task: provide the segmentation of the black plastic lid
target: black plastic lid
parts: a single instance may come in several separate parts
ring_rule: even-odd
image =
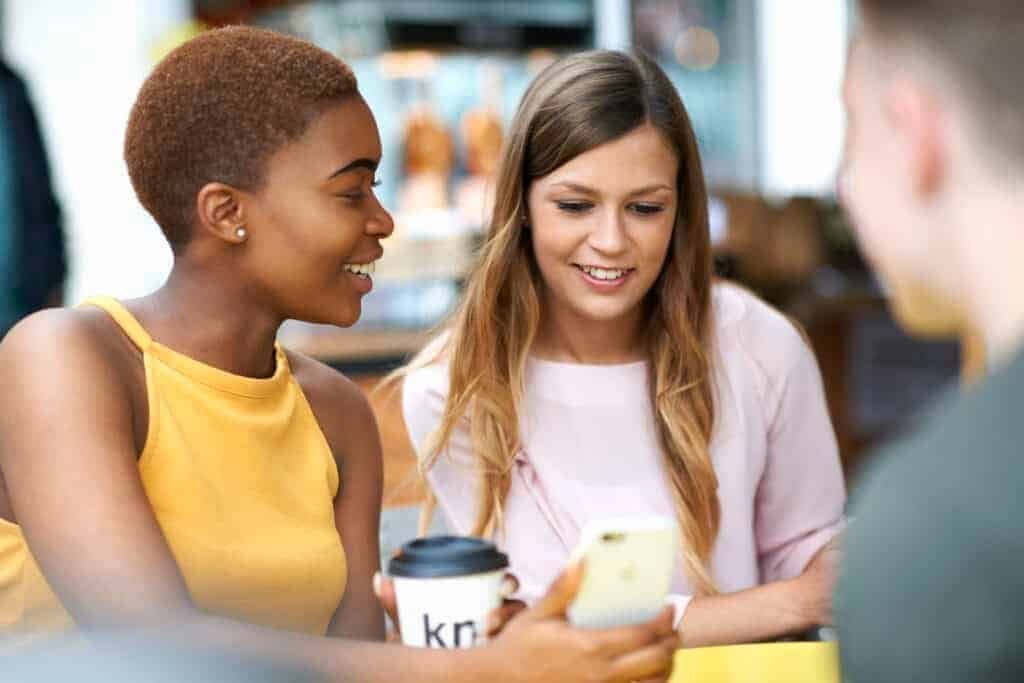
[[[492,543],[475,538],[451,536],[436,536],[414,540],[404,545],[399,554],[390,560],[388,572],[393,576],[411,578],[431,578],[463,576],[505,569],[509,566],[507,555],[498,551]]]

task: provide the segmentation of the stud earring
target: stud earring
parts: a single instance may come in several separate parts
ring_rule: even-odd
[[[247,230],[243,227],[238,227],[235,232],[237,238],[244,240],[247,236]]]

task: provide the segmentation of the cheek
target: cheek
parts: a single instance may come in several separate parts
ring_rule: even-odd
[[[634,240],[638,247],[649,270],[653,270],[656,276],[660,271],[666,259],[675,227],[674,220],[666,220],[657,224],[641,226],[635,234]]]
[[[534,214],[538,218],[531,226],[531,241],[535,258],[541,267],[563,264],[570,259],[573,252],[580,240],[573,225],[552,216],[540,215]]]
[[[890,179],[886,179],[883,174],[871,172],[874,167],[863,163],[854,163],[849,166],[843,177],[842,200],[853,230],[860,244],[871,259],[885,261],[884,255],[893,248],[900,239],[899,233],[904,223],[899,214],[898,202],[894,201],[893,192],[895,183]]]
[[[542,282],[546,287],[558,288],[558,280],[559,266],[564,260],[561,254],[560,246],[545,239],[546,235],[534,232],[531,240],[533,255],[539,271]]]
[[[314,220],[318,212],[317,203],[304,195],[298,194],[281,197],[276,197],[274,203],[268,206],[267,216],[270,228],[274,232],[278,248],[299,253],[313,249],[316,245],[310,240],[311,236],[305,228]]]
[[[306,201],[301,208],[294,208],[284,215],[287,221],[281,236],[290,244],[282,245],[283,249],[295,251],[317,260],[328,261],[342,259],[357,246],[365,231],[367,217],[360,212],[346,209],[338,204],[339,200],[329,198]]]

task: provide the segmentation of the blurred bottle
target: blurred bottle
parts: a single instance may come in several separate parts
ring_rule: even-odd
[[[486,225],[493,207],[494,179],[500,159],[504,133],[501,115],[502,75],[498,64],[484,63],[479,70],[481,103],[463,116],[460,128],[466,154],[467,177],[458,183],[455,193],[456,207],[467,225],[477,229]]]
[[[0,281],[0,338],[21,318],[45,307],[61,305],[67,268],[60,207],[53,193],[49,166],[39,126],[25,83],[6,63],[0,60]]]
[[[418,100],[407,114],[403,127],[404,167],[404,179],[399,194],[399,211],[411,212],[449,207],[448,184],[454,161],[454,145],[451,132],[437,113],[431,99],[429,81],[425,78],[417,81]]]

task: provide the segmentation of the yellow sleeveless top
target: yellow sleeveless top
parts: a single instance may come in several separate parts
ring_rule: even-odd
[[[120,303],[107,297],[85,302],[105,309],[143,353],[149,409],[148,435],[137,465],[147,496],[197,606],[209,613],[292,631],[324,635],[344,592],[347,579],[346,555],[335,525],[333,501],[340,483],[334,457],[301,389],[291,373],[285,352],[277,346],[275,375],[265,380],[238,376],[201,363],[156,343]],[[17,525],[0,520],[0,648],[73,628],[73,622],[44,579]]]

